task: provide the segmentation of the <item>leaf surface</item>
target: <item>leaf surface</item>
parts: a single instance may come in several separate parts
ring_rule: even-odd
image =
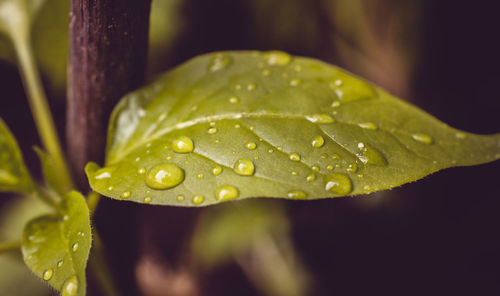
[[[379,88],[334,66],[309,58],[292,57],[282,52],[225,52],[205,55],[193,59],[160,77],[152,84],[125,97],[113,112],[109,129],[106,167],[100,168],[91,162],[86,169],[92,189],[108,197],[144,203],[185,206],[209,205],[229,200],[253,197],[274,197],[294,199],[312,199],[363,194],[395,187],[421,178],[444,168],[480,164],[500,158],[500,135],[483,136],[460,131],[450,127],[417,108],[391,95]]]
[[[15,139],[3,120],[0,117],[0,191],[9,191],[26,193],[30,193],[33,189],[33,183],[23,160],[20,149]]]
[[[89,211],[84,197],[76,192],[69,192],[63,202],[63,213],[59,214],[41,216],[30,221],[25,227],[22,242],[22,251],[24,261],[33,272],[57,290],[61,292],[63,296],[85,295],[86,288],[85,269],[91,245],[91,233]]]

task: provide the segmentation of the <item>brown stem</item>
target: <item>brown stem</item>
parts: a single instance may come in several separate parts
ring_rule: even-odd
[[[111,110],[120,98],[143,83],[146,63],[149,22],[150,0],[72,0],[70,18],[70,60],[67,117],[67,143],[71,166],[79,185],[83,189],[88,188],[83,170],[88,161],[103,162],[105,149],[107,124]]]
[[[85,191],[88,187],[83,169],[88,161],[103,163],[108,119],[113,107],[123,95],[143,84],[146,63],[149,23],[149,16],[151,0],[71,0],[70,27],[70,59],[67,116],[67,145],[70,165],[80,189]],[[137,255],[137,230],[136,215],[137,209],[129,204],[114,203],[110,200],[103,200],[93,219],[102,236],[103,242],[109,256],[107,261],[111,263],[111,271],[114,278],[119,280],[120,295],[137,295],[134,277],[134,268]],[[98,295],[95,285],[91,280],[89,287],[89,295]]]

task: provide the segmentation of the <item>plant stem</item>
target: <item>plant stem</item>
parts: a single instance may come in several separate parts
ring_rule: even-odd
[[[92,271],[104,294],[110,296],[116,296],[120,295],[117,290],[113,280],[111,276],[111,272],[106,259],[105,252],[101,239],[97,231],[94,229],[93,246],[92,251],[90,255],[89,262],[89,266]]]
[[[19,68],[23,83],[27,91],[27,95],[30,106],[36,125],[39,134],[43,144],[48,153],[52,158],[59,172],[58,178],[69,188],[73,188],[73,184],[69,170],[62,151],[60,143],[44,91],[42,85],[39,73],[37,68],[28,33],[11,34],[12,39],[18,58],[19,64]]]
[[[98,205],[100,198],[100,194],[94,191],[92,191],[87,197],[87,203],[91,214],[93,214],[95,211]]]
[[[0,254],[6,252],[14,251],[15,250],[19,250],[21,246],[21,243],[19,242],[10,242],[8,243],[4,243],[0,244]]]

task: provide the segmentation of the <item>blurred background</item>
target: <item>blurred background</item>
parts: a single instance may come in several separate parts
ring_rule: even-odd
[[[295,201],[247,201],[205,209],[166,208],[114,202],[116,207],[137,207],[141,217],[138,222],[139,248],[134,275],[136,285],[131,284],[130,295],[367,295],[500,295],[500,185],[500,161],[482,166],[450,169],[393,190],[360,197],[303,202]],[[150,39],[149,79],[196,55],[217,50],[283,50],[296,55],[314,57],[342,67],[381,86],[397,96],[409,101],[454,127],[476,133],[487,134],[500,132],[500,41],[498,34],[500,23],[495,1],[369,0],[153,0]],[[60,135],[64,135],[68,0],[48,0],[33,27],[33,43]],[[28,165],[40,176],[39,162],[31,146],[40,145],[15,63],[15,56],[7,39],[0,35],[0,114],[17,137]],[[49,290],[22,268],[18,254],[0,255],[0,295],[51,295]],[[45,210],[34,202],[7,194],[0,194],[0,226],[11,231],[0,231],[0,241],[13,239],[21,232],[21,219],[12,218],[12,213],[23,213],[23,220]]]

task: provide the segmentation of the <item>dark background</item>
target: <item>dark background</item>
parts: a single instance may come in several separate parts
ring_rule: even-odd
[[[344,198],[307,202],[283,202],[292,218],[294,242],[302,260],[314,278],[313,295],[500,295],[500,243],[498,230],[500,223],[500,161],[482,166],[449,169],[393,190],[360,198]],[[360,49],[399,48],[407,67],[391,67],[392,54],[377,54],[372,58],[382,60],[379,71],[372,71],[342,52],[331,35],[338,30],[323,1],[275,1],[277,6],[263,5],[272,11],[257,18],[249,12],[249,1],[219,0],[186,0],[179,6],[183,21],[182,30],[171,42],[151,72],[155,73],[182,62],[194,55],[216,50],[251,49],[281,49],[297,55],[313,56],[344,67],[385,87],[456,128],[483,134],[500,132],[500,40],[499,36],[500,21],[495,1],[419,1],[419,10],[387,9],[407,5],[392,1],[377,1],[381,11],[371,14],[370,28],[377,32],[384,31],[387,26],[400,24],[387,21],[387,16],[399,15],[404,30],[391,38],[375,39],[395,46],[381,45],[377,41]],[[16,68],[11,63],[1,62],[0,67],[1,95],[0,114],[18,138],[28,165],[39,172],[38,160],[30,147],[39,143]],[[201,282],[203,295],[257,295],[236,264],[229,264],[208,275]],[[189,226],[197,210],[185,209],[148,209],[160,216],[166,214]],[[64,100],[61,91],[49,90],[54,114],[62,135],[64,127]],[[285,14],[294,18],[274,19],[272,14],[288,4],[299,7],[295,13]],[[178,250],[175,239],[164,250]],[[12,197],[2,194],[0,204]],[[181,237],[190,231],[187,225],[184,232],[175,234]],[[175,261],[171,253],[166,258]],[[386,77],[387,72],[398,76]]]

